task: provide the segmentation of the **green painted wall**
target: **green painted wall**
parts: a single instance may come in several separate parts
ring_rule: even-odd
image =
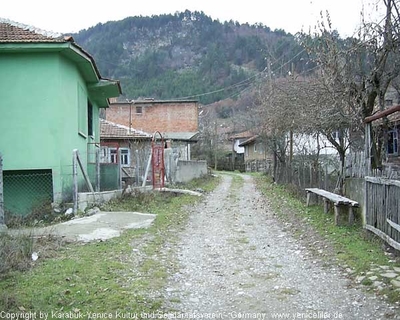
[[[93,103],[94,138],[81,136],[78,132],[79,96],[84,105],[84,115],[87,116],[87,87],[75,64],[58,53],[24,53],[0,54],[0,70],[2,70],[0,78],[0,126],[1,130],[0,141],[0,152],[3,156],[3,170],[28,170],[51,169],[53,173],[53,190],[55,200],[68,200],[72,198],[72,149],[78,149],[82,158],[82,163],[87,164],[88,142],[99,142],[98,107]]]

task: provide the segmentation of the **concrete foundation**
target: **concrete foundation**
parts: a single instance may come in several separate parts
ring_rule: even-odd
[[[103,204],[113,199],[120,197],[122,194],[122,190],[112,190],[114,191],[109,191],[90,193],[78,193],[78,210],[83,211],[87,210],[86,209],[86,208]]]

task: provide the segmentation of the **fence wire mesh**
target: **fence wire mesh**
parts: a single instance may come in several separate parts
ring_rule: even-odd
[[[41,220],[48,214],[52,214],[53,190],[53,182],[51,170],[13,170],[9,171],[3,171],[3,188],[4,210],[4,218],[6,225],[11,220],[25,217],[34,220],[34,219]]]

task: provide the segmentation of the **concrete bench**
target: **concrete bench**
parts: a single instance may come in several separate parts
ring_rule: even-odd
[[[347,210],[348,214],[348,218],[347,223],[351,226],[354,222],[354,212],[353,208],[360,206],[358,202],[345,197],[322,189],[316,188],[306,188],[307,196],[307,206],[309,206],[314,199],[317,200],[319,196],[323,198],[324,204],[324,212],[328,214],[330,207],[331,202],[334,204],[335,222],[336,225],[340,225],[344,224],[342,220],[343,215]]]

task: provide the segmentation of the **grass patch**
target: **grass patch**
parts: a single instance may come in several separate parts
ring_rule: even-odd
[[[296,289],[292,288],[282,288],[278,290],[279,294],[284,295],[295,295],[299,293],[300,292]]]
[[[249,241],[247,237],[240,237],[242,238],[238,238],[237,241],[238,243],[243,244],[249,244]]]
[[[374,283],[373,282],[371,279],[365,278],[364,278],[361,283],[365,286],[370,286]]]
[[[236,174],[231,174],[230,176],[232,177],[232,181],[229,192],[228,199],[230,199],[232,201],[236,200],[240,195],[238,194],[240,189],[243,187],[244,181],[242,177],[240,175]]]
[[[166,284],[169,268],[173,268],[173,261],[165,246],[185,222],[188,215],[186,207],[195,203],[200,198],[188,195],[174,196],[158,193],[138,194],[108,203],[105,209],[117,211],[131,211],[150,212],[158,215],[149,229],[126,230],[120,237],[101,242],[94,242],[86,244],[70,244],[62,246],[52,258],[37,260],[36,267],[24,272],[16,270],[7,273],[0,283],[0,310],[6,310],[10,312],[19,312],[23,310],[34,312],[40,311],[49,313],[58,311],[69,312],[88,318],[90,312],[121,312],[148,313],[160,310],[163,301],[159,293],[161,288]],[[219,183],[218,179],[197,180],[197,187],[206,190],[212,190]]]
[[[269,272],[271,273],[261,274],[255,274],[252,276],[260,280],[266,280],[264,281],[268,280],[275,279],[279,276],[279,273]]]
[[[207,176],[205,176],[200,178],[196,178],[187,183],[181,183],[174,186],[174,187],[191,190],[196,191],[200,189],[205,192],[209,192],[213,191],[218,184],[220,180],[218,177],[215,177],[211,175]]]
[[[25,270],[29,268],[31,261],[31,255],[33,251],[33,239],[31,235],[27,234],[21,234],[11,235],[5,232],[0,232],[0,274],[4,274],[9,272],[11,270]]]

